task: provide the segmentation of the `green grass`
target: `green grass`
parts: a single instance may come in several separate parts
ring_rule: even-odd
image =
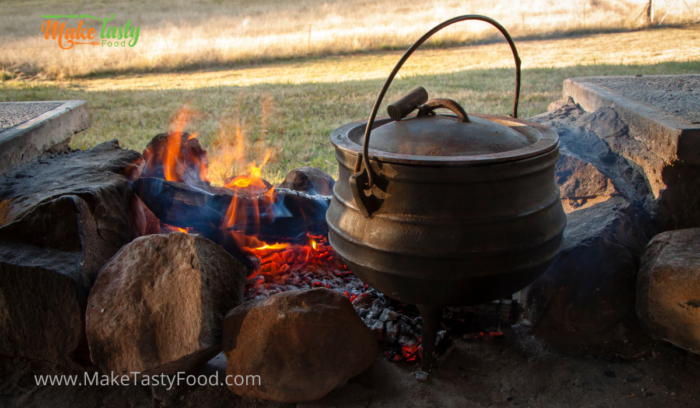
[[[205,147],[210,147],[218,135],[220,123],[230,129],[232,121],[238,119],[246,131],[248,161],[261,160],[264,150],[269,147],[274,151],[272,161],[264,168],[263,175],[273,182],[279,181],[292,168],[307,165],[318,167],[337,176],[337,167],[329,137],[333,129],[346,123],[366,119],[383,80],[372,80],[333,83],[283,84],[262,84],[242,87],[234,86],[206,87],[197,89],[88,91],[62,86],[34,86],[12,82],[0,83],[0,101],[15,101],[85,99],[90,104],[91,128],[73,138],[72,147],[87,148],[114,138],[118,139],[123,147],[142,151],[153,135],[167,130],[170,118],[177,109],[187,102],[201,113],[188,127],[187,131],[198,131]],[[456,99],[468,112],[510,114],[515,76],[512,69],[472,69],[449,74],[406,77],[395,81],[386,100],[392,100],[416,85],[424,85],[431,96]],[[592,65],[557,68],[524,69],[519,117],[527,118],[546,111],[549,104],[561,97],[563,79],[575,76],[700,73],[700,63],[696,61],[684,62],[669,62],[652,65]],[[262,100],[267,95],[272,96],[273,104],[266,119],[268,132],[261,132]]]

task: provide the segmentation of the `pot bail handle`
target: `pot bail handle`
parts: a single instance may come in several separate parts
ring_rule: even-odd
[[[366,201],[364,190],[372,188],[376,177],[370,165],[368,152],[370,135],[381,103],[392,81],[402,66],[415,50],[434,34],[446,27],[461,21],[474,20],[487,22],[497,28],[506,39],[509,44],[515,60],[516,76],[516,85],[512,117],[517,119],[517,111],[520,92],[521,62],[515,44],[507,31],[500,23],[486,16],[470,14],[456,17],[445,21],[427,32],[408,49],[391,72],[384,84],[371,111],[365,130],[362,154],[358,156],[358,161],[356,167],[361,170],[352,176],[351,188],[355,197],[362,196],[363,200],[354,200],[365,216],[371,212],[365,205]],[[367,176],[360,177],[365,171]],[[404,113],[399,111],[397,117]],[[365,165],[359,167],[360,162]],[[366,180],[366,184],[360,181]]]

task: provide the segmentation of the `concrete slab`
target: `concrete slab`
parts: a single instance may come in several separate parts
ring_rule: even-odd
[[[72,135],[86,129],[89,125],[88,102],[81,100],[70,100],[68,101],[19,102],[0,103],[0,174],[35,158],[57,146],[67,146]]]
[[[564,97],[569,96],[585,110],[591,112],[603,107],[612,107],[624,122],[628,124],[630,136],[644,144],[647,148],[667,164],[682,162],[686,164],[700,164],[700,75],[661,75],[655,76],[583,77],[571,78],[564,81]]]

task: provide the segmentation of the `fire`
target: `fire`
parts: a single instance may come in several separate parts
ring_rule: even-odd
[[[308,244],[304,245],[284,243],[279,243],[271,245],[266,244],[262,246],[253,248],[243,248],[261,260],[261,266],[249,279],[253,279],[258,276],[264,276],[266,280],[284,279],[285,275],[290,271],[297,271],[304,268],[332,271],[335,276],[344,277],[351,274],[328,244],[325,237],[315,236],[308,236]],[[320,287],[325,285],[320,282],[309,279],[308,284],[313,287]],[[353,301],[355,295],[345,294]]]
[[[245,187],[246,180],[234,180],[238,178],[231,175],[239,174],[245,169],[248,175],[243,177],[260,178],[262,169],[269,160],[272,152],[265,148],[264,140],[269,132],[272,124],[271,119],[275,113],[274,100],[270,94],[262,94],[261,101],[260,131],[251,147],[246,141],[249,123],[240,117],[240,106],[236,111],[234,118],[223,118],[220,123],[219,131],[212,145],[213,154],[210,158],[209,173],[211,184],[222,186],[238,182],[237,187]],[[254,163],[250,164],[246,160],[246,152],[253,150],[257,157],[265,157],[259,167]]]
[[[174,115],[167,138],[167,144],[161,161],[165,180],[183,182],[183,174],[187,168],[198,170],[201,180],[220,185],[235,192],[223,218],[220,227],[239,249],[260,259],[260,266],[255,275],[279,276],[292,269],[326,266],[341,275],[350,273],[327,243],[325,236],[308,236],[306,244],[294,244],[283,242],[268,243],[258,237],[262,217],[269,219],[275,217],[274,188],[262,178],[263,170],[272,158],[273,149],[266,149],[261,161],[248,162],[245,173],[225,178],[229,174],[241,168],[246,158],[246,125],[238,118],[233,121],[223,121],[212,150],[214,154],[205,161],[190,157],[186,144],[196,142],[197,132],[187,136],[185,129],[196,113],[189,105],[185,105]],[[273,110],[273,99],[266,94],[262,99],[261,134],[258,141],[267,133],[270,126],[269,119]],[[191,229],[167,225],[168,230],[189,233]],[[311,282],[309,286],[319,286],[319,282]]]
[[[272,206],[273,202],[274,188],[262,179],[263,168],[268,164],[272,156],[272,149],[267,149],[259,167],[254,160],[249,164],[245,174],[227,178],[225,177],[240,166],[245,159],[246,145],[245,127],[238,118],[234,121],[223,121],[217,139],[214,143],[214,150],[217,154],[212,157],[210,169],[213,176],[212,183],[221,185],[236,192],[231,201],[223,220],[222,227],[236,243],[238,247],[252,253],[251,248],[260,248],[268,245],[248,235],[252,230],[254,236],[259,229],[261,216],[274,217]],[[272,98],[265,94],[262,101],[262,127],[261,138],[266,130],[268,117],[272,104]],[[243,207],[239,201],[239,194],[245,195],[249,206]]]
[[[210,168],[210,181],[215,185],[223,186],[228,176],[240,164],[244,163],[246,145],[245,141],[246,137],[244,128],[238,118],[234,121],[226,120],[222,121],[218,134],[212,145],[212,151],[214,154],[210,159],[209,170]]]
[[[171,181],[183,181],[177,171],[177,165],[180,155],[183,129],[187,119],[189,109],[184,108],[179,111],[174,120],[175,130],[168,133],[167,140],[166,157],[163,163],[163,168],[166,180]]]
[[[208,162],[207,155],[196,139],[199,134],[195,133],[189,135],[185,133],[185,128],[198,113],[186,105],[177,111],[171,122],[169,130],[165,135],[165,139],[151,142],[144,153],[144,158],[147,164],[145,171],[151,177],[161,177],[169,181],[193,183],[208,182]]]
[[[180,232],[182,233],[189,234],[189,230],[192,228],[183,228],[166,224],[163,224],[163,226],[169,229],[173,232]]]
[[[260,167],[257,167],[254,162],[250,165],[250,169],[248,175],[238,176],[233,178],[225,183],[225,187],[237,191],[237,194],[233,196],[224,219],[224,228],[230,233],[232,238],[236,241],[239,247],[249,247],[249,240],[244,235],[248,228],[249,217],[248,208],[239,208],[239,204],[238,193],[245,193],[255,197],[252,201],[252,207],[254,230],[258,232],[260,223],[261,211],[261,207],[268,211],[272,210],[272,199],[274,192],[274,188],[267,185],[261,177],[262,173],[262,169],[269,160],[272,152],[269,148]],[[268,245],[264,243],[255,247],[262,247]]]
[[[253,249],[256,251],[260,251],[267,250],[272,251],[276,250],[285,249],[291,247],[291,244],[287,243],[275,243],[277,244],[269,245],[265,244],[264,246],[257,248]]]
[[[257,192],[266,190],[267,188],[262,179],[262,169],[270,159],[272,152],[271,148],[266,151],[265,157],[259,167],[257,167],[255,161],[250,164],[249,172],[247,175],[237,176],[225,182],[224,186],[231,189],[248,188]]]

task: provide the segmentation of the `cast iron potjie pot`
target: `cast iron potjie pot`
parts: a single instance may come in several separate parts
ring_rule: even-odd
[[[429,31],[406,52],[389,76],[379,94],[368,121],[347,124],[335,130],[331,136],[339,166],[339,177],[327,215],[330,243],[358,278],[396,301],[417,305],[423,321],[423,357],[421,369],[428,372],[432,362],[438,323],[442,307],[476,305],[509,296],[531,283],[543,273],[559,251],[566,221],[554,175],[559,141],[557,133],[534,122],[516,119],[520,84],[520,61],[513,41],[502,26],[490,18],[476,15],[466,15],[448,20]],[[444,99],[428,100],[427,92],[421,87],[416,88],[388,108],[390,118],[375,119],[380,104],[392,80],[405,61],[425,40],[444,27],[463,20],[482,20],[494,25],[508,40],[516,61],[516,90],[512,117],[467,114],[456,102]],[[437,108],[449,109],[455,115],[435,115]],[[406,117],[417,108],[419,114]]]

